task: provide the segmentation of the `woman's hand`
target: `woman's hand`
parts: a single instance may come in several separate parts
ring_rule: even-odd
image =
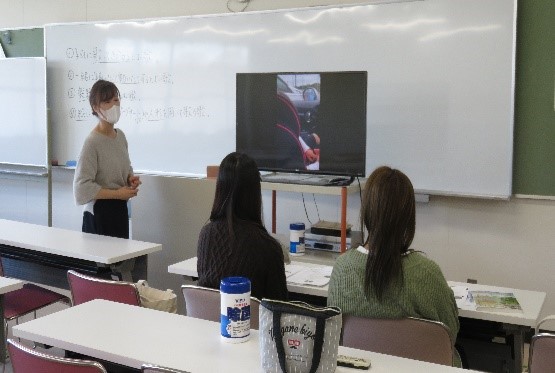
[[[137,196],[139,189],[136,187],[124,186],[117,189],[107,189],[103,188],[99,191],[95,197],[95,199],[109,199],[128,200],[133,197]]]
[[[308,149],[305,153],[305,155],[309,163],[313,163],[319,160],[319,149]]]
[[[139,176],[130,175],[127,180],[129,187],[133,188],[134,189],[138,188],[139,185],[143,183],[140,180]]]
[[[139,189],[136,187],[126,186],[120,188],[116,190],[118,197],[117,199],[125,200],[129,200],[129,199],[134,197],[137,196]]]

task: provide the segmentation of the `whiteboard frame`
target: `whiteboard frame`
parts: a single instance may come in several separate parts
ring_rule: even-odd
[[[507,141],[509,142],[507,151],[504,156],[507,161],[507,166],[500,172],[504,175],[504,186],[495,192],[486,192],[479,190],[448,190],[443,188],[423,187],[418,181],[418,176],[406,171],[407,168],[393,161],[389,165],[405,171],[414,182],[416,191],[421,194],[459,196],[482,198],[507,199],[511,196],[512,188],[513,137],[514,121],[515,64],[516,36],[516,19],[517,1],[503,1],[504,6],[512,7],[511,38],[510,64],[511,68],[510,77],[510,105],[507,109],[507,115],[510,119],[506,129]],[[359,3],[347,5],[339,5],[279,10],[268,10],[235,14],[216,14],[144,19],[133,21],[128,20],[115,22],[91,22],[67,24],[53,24],[45,26],[45,38],[48,39],[48,27],[75,25],[105,25],[124,24],[138,22],[142,23],[167,20],[172,21],[197,20],[211,20],[226,19],[232,17],[241,17],[259,14],[281,14],[295,12],[322,12],[332,9],[344,9],[359,6],[375,6],[376,2],[369,3]],[[136,167],[140,172],[177,176],[198,176],[203,174],[199,172],[176,172],[165,170],[157,171],[141,170],[141,167]],[[438,2],[440,0],[423,0],[425,1],[404,2],[403,6],[417,3],[421,4]],[[367,175],[376,165],[369,161],[368,145],[367,141]],[[386,2],[380,2],[380,5],[397,5],[397,2]],[[286,71],[291,69],[276,69],[272,68],[263,71]],[[468,1],[469,6],[476,6],[476,1]],[[342,70],[349,69],[359,70],[359,67],[347,67]],[[219,162],[212,160],[206,164],[218,164]],[[315,66],[315,71],[324,69]],[[492,3],[492,0],[487,0],[483,3]],[[130,149],[134,146],[130,139]],[[45,51],[48,45],[45,41]],[[368,132],[372,132],[369,127]]]

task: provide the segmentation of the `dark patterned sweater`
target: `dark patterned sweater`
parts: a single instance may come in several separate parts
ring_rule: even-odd
[[[222,278],[230,276],[243,276],[249,278],[251,282],[251,295],[259,299],[266,298],[282,300],[287,300],[287,292],[283,253],[280,244],[268,234],[264,228],[252,222],[242,221],[237,221],[234,226],[235,242],[230,241],[227,222],[223,220],[216,220],[208,223],[203,227],[199,236],[197,256],[198,256],[197,269],[199,278],[197,285],[218,289]]]

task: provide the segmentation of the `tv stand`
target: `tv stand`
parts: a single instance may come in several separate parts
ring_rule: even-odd
[[[276,234],[276,199],[277,191],[304,193],[310,193],[328,195],[336,195],[341,197],[341,222],[341,252],[345,252],[346,248],[346,225],[347,195],[359,191],[359,187],[357,184],[353,184],[346,186],[335,186],[296,184],[292,184],[268,182],[263,181],[261,184],[263,190],[272,190],[272,233]]]
[[[262,181],[272,183],[294,184],[316,186],[345,186],[349,185],[354,181],[354,177],[327,175],[306,174],[288,173],[270,173],[268,174],[262,175]]]

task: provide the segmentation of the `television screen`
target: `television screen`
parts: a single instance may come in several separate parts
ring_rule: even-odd
[[[366,144],[367,73],[363,71],[350,72],[268,73],[238,73],[236,77],[236,150],[247,154],[254,158],[260,170],[283,172],[310,173],[332,175],[365,176]]]

